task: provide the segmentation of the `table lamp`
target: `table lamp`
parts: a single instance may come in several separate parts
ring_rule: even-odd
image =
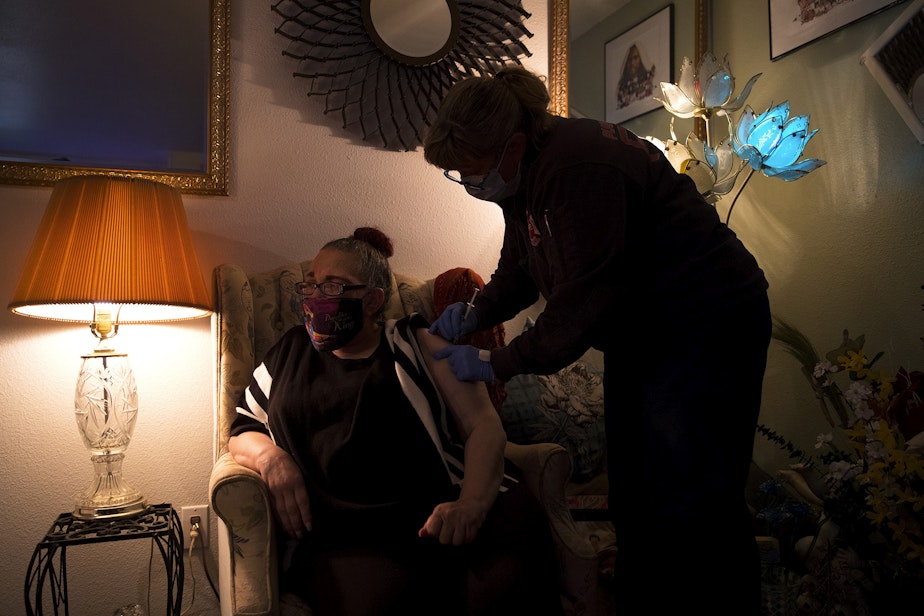
[[[16,314],[45,319],[87,323],[99,342],[96,350],[83,356],[75,394],[75,412],[79,430],[90,453],[96,476],[85,492],[77,496],[74,516],[83,519],[117,518],[141,512],[148,506],[142,494],[128,485],[122,477],[122,463],[138,414],[137,388],[126,354],[113,351],[111,340],[121,324],[187,320],[210,315],[211,303],[191,238],[179,190],[152,180],[97,175],[70,177],[56,182],[9,307]]]

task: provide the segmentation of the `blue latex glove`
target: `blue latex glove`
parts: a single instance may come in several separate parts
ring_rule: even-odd
[[[439,335],[448,341],[453,342],[460,337],[473,332],[477,329],[477,315],[474,310],[469,310],[469,304],[465,302],[457,302],[448,306],[430,327],[428,331],[432,334]],[[467,310],[469,315],[465,316]]]
[[[469,345],[450,345],[434,353],[433,357],[438,360],[447,359],[451,369],[459,380],[471,382],[477,381],[494,382],[494,371],[489,361],[479,358],[480,349]],[[489,353],[485,351],[486,356],[490,357]]]

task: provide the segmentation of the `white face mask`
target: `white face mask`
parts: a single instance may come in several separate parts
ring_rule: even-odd
[[[498,164],[484,176],[469,176],[461,178],[461,182],[470,195],[481,200],[498,202],[517,193],[521,176],[521,167],[519,163],[514,177],[507,183],[500,174],[499,169],[504,160],[509,142],[509,138],[503,149]]]
[[[478,180],[478,178],[462,178],[467,192],[472,196],[481,200],[497,202],[516,194],[521,177],[519,164],[515,176],[508,183],[504,180],[497,168],[492,169],[485,177],[476,183],[469,180]]]

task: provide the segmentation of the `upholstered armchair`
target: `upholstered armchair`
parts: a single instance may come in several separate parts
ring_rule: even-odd
[[[217,458],[210,478],[210,502],[217,517],[220,604],[222,616],[255,616],[311,612],[291,598],[278,596],[275,526],[266,488],[258,474],[236,463],[228,451],[229,427],[234,418],[237,399],[250,380],[254,367],[282,333],[301,322],[301,301],[293,285],[302,280],[311,262],[307,261],[249,277],[238,265],[220,265],[214,271],[217,312],[217,412],[215,435]],[[562,583],[562,601],[569,615],[595,614],[598,583],[597,555],[589,542],[578,532],[565,500],[565,487],[572,471],[571,458],[562,446],[549,443],[518,445],[509,443],[505,455],[524,472],[526,482],[546,511],[555,542]],[[432,321],[434,317],[433,280],[422,281],[396,273],[392,297],[386,311],[386,318],[397,318],[417,311]]]

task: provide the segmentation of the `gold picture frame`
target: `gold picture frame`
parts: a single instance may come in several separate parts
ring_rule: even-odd
[[[208,88],[207,107],[200,112],[208,117],[204,122],[206,134],[196,136],[205,146],[205,153],[199,153],[202,171],[177,171],[173,169],[140,169],[130,164],[122,165],[117,162],[103,166],[61,163],[27,162],[29,157],[0,159],[0,184],[9,184],[33,186],[49,186],[66,177],[89,174],[150,179],[170,185],[185,193],[227,195],[229,182],[230,18],[231,0],[198,0],[209,2],[209,57],[208,84],[200,84]],[[86,93],[93,94],[106,90],[97,83],[86,87]],[[88,19],[96,20],[92,26],[97,27],[102,16],[87,10]],[[125,7],[115,4],[114,10],[126,11]],[[38,45],[42,40],[31,37]]]

